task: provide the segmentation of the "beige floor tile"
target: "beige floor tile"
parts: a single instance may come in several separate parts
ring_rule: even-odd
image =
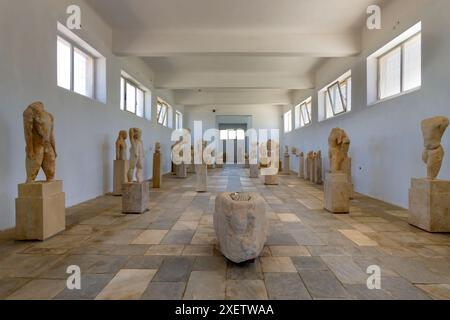
[[[260,280],[227,280],[226,285],[226,300],[267,300],[268,297],[264,281]]]
[[[262,267],[263,272],[266,273],[296,273],[297,271],[290,258],[288,257],[261,257],[260,259]]]
[[[97,295],[96,300],[136,300],[140,298],[146,289],[148,285],[156,273],[157,270],[147,269],[142,269],[138,270],[134,269],[121,269],[116,275],[101,292]]]
[[[378,243],[362,233],[360,231],[356,230],[338,230],[339,232],[359,246],[378,246]]]
[[[225,298],[226,281],[224,275],[218,272],[212,271],[193,271],[190,276],[186,289],[184,297],[185,300],[224,300]]]
[[[306,247],[302,246],[270,246],[270,251],[272,256],[275,257],[290,257],[307,256],[311,256],[311,255]]]
[[[277,214],[280,221],[285,222],[301,222],[301,220],[294,214]]]
[[[165,256],[174,256],[181,255],[184,249],[184,245],[152,245],[147,251],[144,255],[151,255],[156,256],[160,255]]]
[[[159,244],[162,240],[169,230],[144,230],[138,237],[133,240],[131,244]]]
[[[429,285],[416,285],[416,286],[424,291],[434,299],[437,300],[450,300],[450,284],[433,284]]]
[[[62,291],[66,288],[66,280],[53,280],[37,279],[31,281],[15,292],[8,297],[7,296],[7,300],[51,300]]]
[[[210,245],[187,245],[184,249],[182,255],[191,256],[213,256],[214,254],[214,246]]]
[[[196,230],[199,224],[199,222],[197,221],[187,221],[179,220],[179,221],[175,223],[175,224],[172,228],[172,230],[180,231],[195,230]]]

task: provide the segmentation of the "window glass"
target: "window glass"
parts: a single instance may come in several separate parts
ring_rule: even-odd
[[[403,77],[403,90],[407,91],[421,86],[421,36],[420,34],[407,41],[404,45],[404,51],[403,68],[404,72]]]
[[[126,85],[126,110],[133,113],[136,113],[136,88],[127,82]]]
[[[66,41],[59,36],[57,39],[57,85],[68,90],[71,90],[71,47],[70,43]]]
[[[85,96],[92,97],[93,87],[93,59],[88,55],[82,51],[77,48],[74,48],[74,53],[73,57],[74,61],[74,90],[75,92]]]
[[[397,94],[401,93],[401,54],[402,50],[400,46],[390,52],[379,59],[379,78],[380,76],[379,98],[381,99]]]

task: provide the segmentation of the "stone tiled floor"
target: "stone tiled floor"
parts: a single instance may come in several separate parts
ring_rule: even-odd
[[[0,243],[0,299],[254,299],[450,299],[450,235],[430,234],[408,225],[406,221],[407,212],[391,205],[358,195],[353,199],[350,215],[333,215],[322,210],[323,189],[305,182],[293,176],[280,176],[281,186],[264,186],[260,180],[247,178],[248,171],[237,168],[209,171],[209,192],[197,194],[194,190],[195,177],[191,175],[183,180],[165,176],[162,190],[151,190],[151,210],[141,215],[122,215],[120,197],[106,196],[67,209],[67,230],[44,243],[4,241]],[[270,234],[262,256],[253,263],[238,265],[229,262],[219,253],[212,224],[215,196],[223,191],[247,191],[260,193],[266,201],[267,214],[270,220]],[[71,265],[79,265],[82,273],[82,289],[73,291],[66,289],[66,268]],[[379,265],[382,271],[381,290],[369,290],[366,285],[368,275],[365,270],[371,265]]]

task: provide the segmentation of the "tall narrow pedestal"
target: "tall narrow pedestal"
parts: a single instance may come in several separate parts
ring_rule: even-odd
[[[299,165],[298,176],[299,178],[304,179],[305,177],[305,170],[304,166],[305,168],[304,156],[299,156]]]
[[[279,176],[277,175],[267,175],[265,176],[264,177],[264,184],[267,185],[279,185]]]
[[[148,210],[149,206],[149,181],[145,181],[141,183],[127,183],[123,184],[122,193],[122,212],[128,214],[139,214],[144,212]]]
[[[51,182],[39,182],[20,184],[18,187],[18,197],[16,200],[16,240],[45,240],[62,231],[65,230],[65,195],[63,191],[63,185],[62,181],[53,181]]]
[[[450,181],[423,179],[411,179],[411,188],[409,191],[409,222],[410,224],[427,231],[441,233],[450,232]]]
[[[153,188],[161,188],[162,180],[162,172],[161,163],[162,165],[161,153],[154,153],[153,156],[153,167],[152,184]]]
[[[195,165],[196,173],[196,191],[199,192],[206,192],[207,190],[207,165],[205,164],[201,164],[203,165]]]
[[[314,158],[311,158],[309,162],[310,162],[309,168],[309,172],[308,174],[309,180],[311,183],[315,183],[315,162]]]
[[[346,173],[336,173],[332,174],[330,173],[326,175],[324,193],[324,208],[329,211],[336,214],[343,213],[349,213],[350,209],[350,185],[348,182]]]
[[[283,174],[286,175],[290,175],[290,156],[285,154],[284,157],[283,170]]]
[[[350,199],[353,199],[354,195],[354,187],[352,179],[352,159],[351,157],[347,157],[344,161],[343,166],[346,172],[348,177],[347,178],[350,185]]]
[[[259,176],[259,168],[258,164],[251,164],[249,165],[250,167],[250,178],[258,178]]]
[[[317,184],[321,184],[323,183],[322,174],[322,158],[318,158],[318,156],[315,160],[315,173],[314,182]]]
[[[185,163],[184,162],[180,163],[182,164],[176,165],[176,174],[177,178],[186,178],[187,176],[187,167]]]
[[[118,196],[122,195],[122,186],[126,181],[127,183],[127,174],[129,167],[129,160],[114,160],[113,184],[113,195]]]

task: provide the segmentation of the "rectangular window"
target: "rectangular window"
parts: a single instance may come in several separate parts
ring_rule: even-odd
[[[138,85],[135,81],[128,77],[122,76],[120,80],[120,99],[121,97],[120,106],[121,110],[127,111],[133,113],[139,117],[144,118],[150,120],[151,110],[146,110],[151,108],[151,103],[147,105],[147,97],[146,97],[148,90]]]
[[[162,125],[168,127],[169,127],[169,115],[170,117],[172,107],[170,105],[160,98],[158,98],[157,101],[157,122]]]
[[[66,40],[62,37],[58,35],[57,40],[57,82],[58,86],[77,93],[87,97],[94,98],[94,72],[95,58],[80,46]]]
[[[220,140],[227,140],[228,138],[228,130],[220,130]]]
[[[367,100],[368,104],[373,104],[381,100],[397,96],[416,89],[420,88],[422,84],[422,42],[421,29],[422,23],[420,22],[411,27],[367,58]]]
[[[238,129],[237,132],[237,140],[245,140],[245,131],[241,129]]]
[[[319,120],[322,121],[347,112],[351,111],[351,89],[352,85],[351,78],[351,70],[331,84],[319,91]],[[306,106],[306,112],[302,112],[303,118],[305,125],[311,123],[311,107]]]
[[[300,128],[310,124],[312,121],[311,113],[312,111],[312,98],[310,97],[304,101],[300,104],[295,107],[295,129]]]
[[[181,130],[182,128],[183,130],[183,116],[181,112],[177,111],[176,110],[175,117],[175,129]]]
[[[290,109],[289,111],[285,113],[284,118],[284,129],[285,133],[291,132],[292,130],[292,112]]]

